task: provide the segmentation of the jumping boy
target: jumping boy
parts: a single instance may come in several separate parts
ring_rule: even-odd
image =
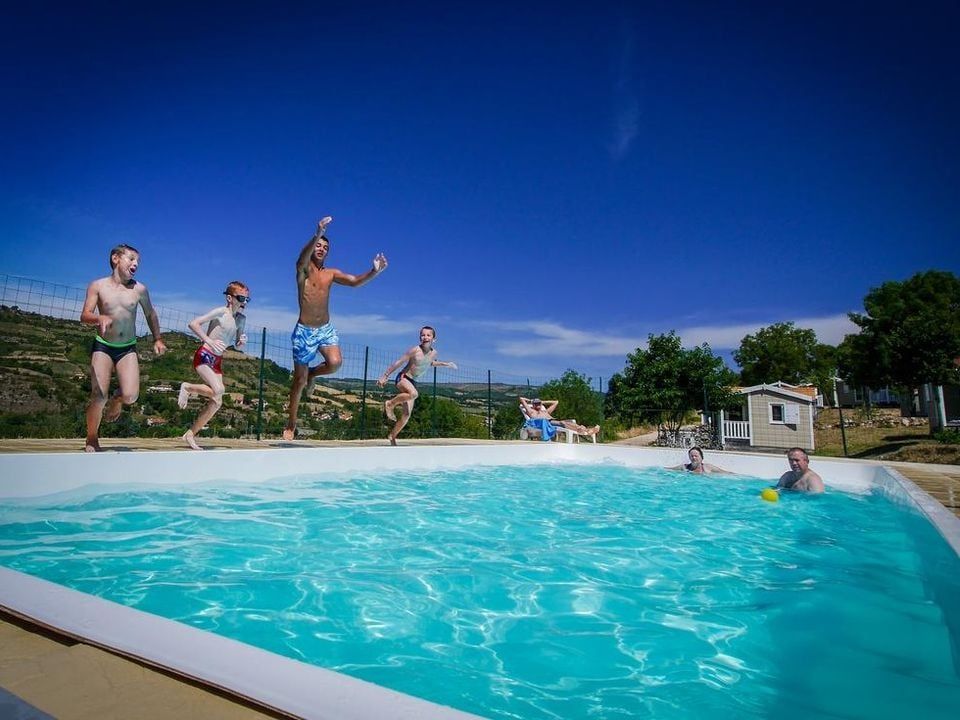
[[[243,311],[250,300],[249,288],[241,281],[231,281],[224,292],[226,299],[225,305],[214,308],[207,313],[192,320],[188,326],[203,342],[194,355],[193,366],[204,383],[181,383],[177,405],[182,409],[186,408],[190,395],[196,394],[209,399],[192,425],[182,437],[191,449],[201,450],[194,437],[212,418],[221,407],[224,390],[222,375],[222,357],[227,347],[231,344],[239,350],[245,345],[247,338],[244,332],[246,318]],[[207,323],[206,331],[202,328]]]
[[[413,347],[387,368],[377,382],[381,388],[386,384],[391,373],[402,366],[403,367],[394,380],[399,393],[384,403],[384,411],[388,419],[395,423],[388,435],[391,445],[397,446],[396,438],[410,419],[418,393],[416,379],[429,367],[445,367],[457,369],[456,363],[437,360],[437,352],[433,345],[437,333],[431,326],[425,326],[420,329],[420,344]],[[400,418],[396,419],[394,411],[397,405],[402,405]]]
[[[294,369],[289,399],[289,418],[283,433],[283,440],[291,440],[295,437],[298,408],[302,392],[307,386],[311,388],[317,376],[334,373],[342,363],[338,334],[330,322],[329,307],[329,293],[333,283],[355,287],[361,286],[386,269],[388,260],[379,252],[372,261],[372,268],[362,275],[352,275],[324,265],[329,249],[329,241],[324,232],[332,217],[327,216],[319,221],[316,232],[301,251],[296,263],[299,307],[299,318],[292,334]]]
[[[81,314],[81,323],[97,325],[98,331],[91,349],[91,395],[86,410],[86,452],[100,452],[99,427],[104,416],[109,423],[119,418],[123,404],[130,405],[138,400],[140,379],[136,342],[136,323],[137,307],[141,307],[154,341],[154,352],[161,356],[167,349],[161,338],[158,317],[151,303],[146,285],[133,279],[139,264],[139,251],[125,243],[112,248],[109,257],[111,275],[94,281],[88,286]],[[119,388],[108,398],[111,375],[116,368]]]

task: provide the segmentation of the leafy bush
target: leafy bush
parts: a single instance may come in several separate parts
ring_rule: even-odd
[[[950,445],[960,444],[960,430],[950,429],[944,429],[933,434],[932,437],[936,442],[943,444],[952,444]]]

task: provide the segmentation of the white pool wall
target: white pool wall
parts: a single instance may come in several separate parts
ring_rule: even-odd
[[[359,720],[387,719],[460,720],[474,716],[269,652],[8,569],[0,567],[0,607],[45,626],[231,692],[280,711],[304,718]],[[115,490],[141,484],[153,487],[217,481],[258,483],[272,478],[330,473],[433,470],[478,465],[517,465],[551,463],[614,463],[634,467],[671,467],[686,461],[685,451],[675,449],[529,442],[516,444],[361,448],[316,448],[80,454],[68,453],[0,455],[0,498],[25,500],[74,491],[91,492]],[[960,522],[909,480],[878,464],[814,458],[812,464],[832,491],[863,493],[878,488],[892,499],[925,514],[960,555]],[[707,461],[736,473],[767,479],[772,483],[788,469],[785,456],[708,452]]]
[[[89,486],[127,486],[137,483],[164,486],[221,480],[256,483],[271,478],[313,474],[454,468],[475,465],[519,465],[549,462],[612,462],[635,467],[672,467],[687,461],[685,451],[666,448],[640,448],[608,445],[524,442],[520,444],[383,447],[371,448],[311,448],[191,452],[179,451],[86,454],[74,453],[20,454],[0,455],[0,497],[37,497]],[[881,465],[815,458],[812,465],[831,488],[852,492],[868,492]],[[706,460],[733,472],[776,481],[788,468],[785,456],[708,452]]]

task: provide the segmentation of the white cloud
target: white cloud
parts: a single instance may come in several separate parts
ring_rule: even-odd
[[[692,347],[705,342],[713,349],[737,349],[743,337],[779,321],[767,321],[724,326],[702,326],[687,328],[678,332],[685,346]],[[835,345],[841,341],[845,335],[858,332],[858,327],[850,321],[846,314],[829,316],[792,319],[796,327],[814,330],[820,342]]]
[[[628,152],[638,134],[641,111],[640,103],[633,89],[632,73],[634,61],[634,39],[629,27],[623,25],[623,37],[615,81],[614,94],[615,107],[613,125],[613,137],[608,147],[612,158],[616,160],[622,159]]]
[[[576,365],[576,359],[584,357],[623,357],[640,347],[646,347],[647,336],[625,336],[594,330],[587,331],[566,327],[556,322],[524,321],[489,322],[476,323],[499,335],[512,334],[524,334],[522,338],[500,340],[493,345],[499,354],[509,357],[536,357],[565,356],[571,365]],[[677,333],[686,347],[694,347],[706,342],[714,351],[736,349],[745,335],[752,334],[776,321],[766,321],[732,325],[700,326],[678,329]],[[845,314],[831,316],[799,318],[792,320],[797,327],[814,329],[820,342],[837,345],[846,334],[857,332],[857,328]],[[667,332],[661,329],[650,329],[652,333]]]

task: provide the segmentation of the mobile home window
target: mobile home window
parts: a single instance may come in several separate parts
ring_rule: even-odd
[[[770,403],[769,406],[769,420],[771,424],[783,424],[785,421],[785,404]]]

